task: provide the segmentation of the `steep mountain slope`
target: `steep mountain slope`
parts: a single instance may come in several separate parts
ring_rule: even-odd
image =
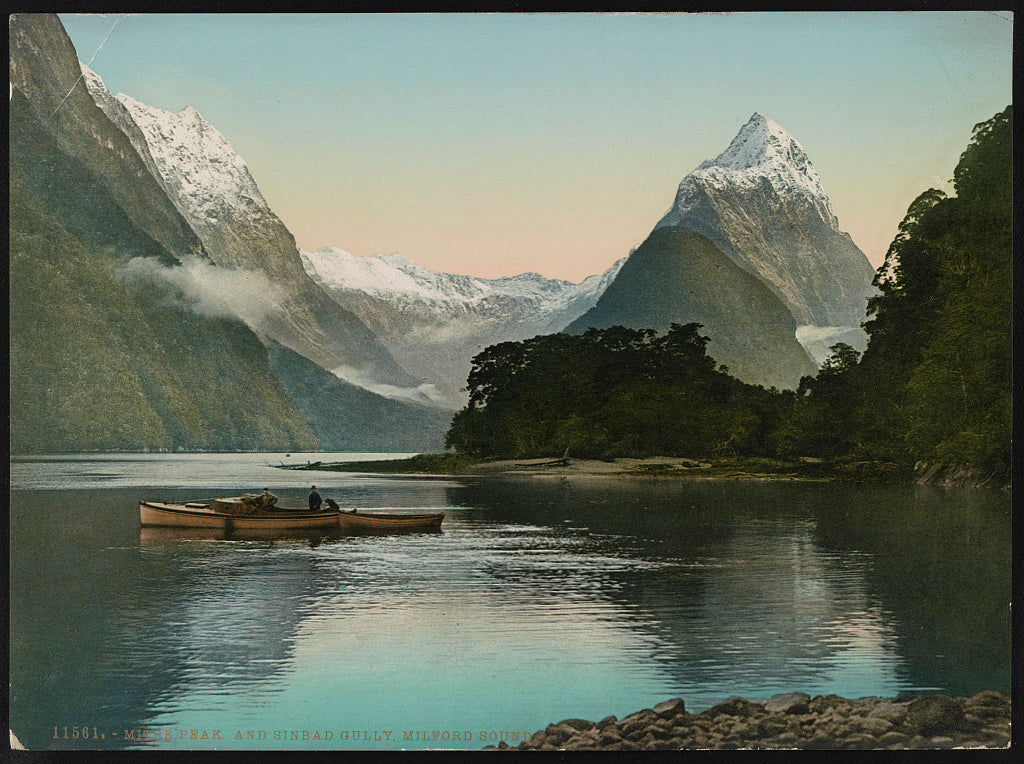
[[[9,19],[11,88],[10,107],[10,273],[11,449],[20,453],[105,450],[239,450],[318,449],[319,442],[299,408],[270,371],[266,351],[253,332],[237,318],[208,306],[200,312],[182,291],[140,277],[127,266],[132,262],[177,273],[183,260],[206,261],[201,244],[157,184],[126,136],[95,106],[82,81],[75,51],[55,16],[17,13]]]
[[[451,412],[433,407],[392,400],[342,380],[298,354],[271,340],[266,343],[270,362],[275,373],[295,399],[319,437],[324,448],[333,451],[399,452],[444,451],[444,436],[450,423]]]
[[[658,227],[631,255],[593,308],[566,328],[566,333],[579,334],[592,327],[604,329],[615,325],[664,331],[673,323],[684,324],[696,321],[704,325],[701,333],[709,337],[708,352],[719,364],[725,364],[733,375],[746,382],[793,389],[802,375],[814,374],[816,367],[795,339],[796,324],[783,303],[758,279],[737,266],[706,237],[681,227]]]
[[[264,200],[245,163],[226,139],[191,106],[177,113],[147,106],[125,95],[111,96],[98,76],[83,65],[84,80],[98,105],[128,135],[154,177],[202,242],[207,253],[218,266],[254,274],[271,288],[252,298],[266,303],[265,308],[244,316],[258,334],[291,348],[321,366],[357,383],[387,383],[396,392],[419,384],[394,359],[357,317],[326,296],[305,274],[294,238]]]
[[[15,14],[10,18],[9,27],[11,99],[16,90],[24,96],[31,112],[45,128],[61,152],[78,158],[86,171],[93,175],[108,189],[112,199],[129,219],[156,242],[168,250],[176,252],[200,252],[201,243],[150,177],[128,138],[118,130],[112,130],[109,121],[88,96],[76,58],[69,59],[74,49],[58,19],[50,14]]]
[[[555,332],[591,308],[624,262],[615,263],[605,274],[590,277],[579,284],[546,278],[532,273],[494,280],[433,272],[398,254],[361,258],[336,248],[325,248],[313,253],[301,253],[307,272],[324,290],[372,329],[402,365],[431,385],[424,392],[456,409],[465,403],[465,385],[472,357],[490,345]]]
[[[841,231],[817,172],[799,143],[775,122],[755,113],[720,156],[702,163],[681,182],[673,205],[656,227],[686,227],[707,237],[737,264],[758,277],[785,302],[799,325],[836,326],[858,326],[864,320],[868,296],[872,294],[873,267],[847,234]]]

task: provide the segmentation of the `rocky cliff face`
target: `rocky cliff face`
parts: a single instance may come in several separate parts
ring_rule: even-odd
[[[124,94],[112,97],[97,74],[82,66],[84,80],[96,102],[106,114],[127,135],[160,186],[197,235],[213,262],[220,267],[257,275],[254,282],[267,287],[259,292],[247,295],[245,302],[231,306],[261,336],[287,346],[319,365],[359,384],[389,384],[395,391],[418,383],[399,365],[367,327],[315,285],[304,270],[294,238],[264,200],[245,163],[224,137],[191,106],[176,113],[148,106]]]
[[[473,357],[490,345],[556,332],[592,307],[625,261],[618,262],[604,274],[590,277],[579,284],[546,278],[532,273],[501,279],[487,279],[433,272],[397,254],[362,259],[337,248],[325,248],[313,253],[301,253],[307,272],[329,295],[367,324],[403,366],[426,381],[422,393],[453,408],[461,407],[467,398],[464,389]]]
[[[858,326],[864,320],[867,300],[872,291],[873,268],[847,234],[839,230],[838,221],[816,171],[800,144],[776,123],[755,112],[722,154],[701,164],[681,181],[673,206],[656,226],[661,227],[684,227],[706,236],[737,264],[763,281],[788,307],[799,325],[836,326]]]
[[[184,290],[141,277],[129,264],[178,273],[184,260],[209,263],[201,243],[153,178],[131,142],[94,103],[85,88],[74,49],[55,16],[17,13],[9,19],[11,91],[10,106],[10,235],[11,449],[23,453],[110,450],[315,450],[320,444],[299,408],[270,370],[266,351],[250,328],[228,312],[190,300]]]
[[[199,240],[152,180],[128,138],[119,130],[111,129],[110,122],[87,94],[74,49],[58,19],[48,14],[14,14],[9,22],[11,100],[17,91],[24,97],[30,112],[44,128],[60,151],[77,158],[85,170],[107,188],[113,200],[128,218],[156,242],[172,252],[198,252],[202,249]]]
[[[615,325],[666,331],[672,323],[702,323],[701,333],[709,337],[708,352],[719,364],[725,364],[733,375],[746,382],[781,388],[795,388],[801,376],[814,374],[817,369],[795,338],[796,323],[784,304],[761,281],[738,266],[705,236],[681,227],[658,227],[631,255],[593,308],[566,328],[569,333],[583,333],[588,327],[605,328]]]

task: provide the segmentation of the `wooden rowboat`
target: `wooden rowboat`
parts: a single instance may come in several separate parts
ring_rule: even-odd
[[[445,515],[441,512],[421,513],[352,510],[339,512],[338,523],[341,529],[347,531],[374,532],[428,531],[439,531]]]
[[[140,523],[145,527],[161,526],[169,527],[222,529],[226,531],[243,530],[270,530],[338,529],[339,511],[310,512],[306,509],[293,509],[281,507],[243,511],[238,502],[229,499],[215,501],[212,505],[196,502],[180,504],[164,502],[140,501]]]

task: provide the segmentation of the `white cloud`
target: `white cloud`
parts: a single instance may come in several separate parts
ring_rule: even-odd
[[[439,404],[451,408],[452,404],[433,383],[424,383],[415,387],[401,387],[380,382],[366,374],[363,370],[348,366],[341,366],[331,370],[334,375],[343,380],[390,399],[403,400],[426,404]]]
[[[278,308],[284,293],[263,274],[242,269],[221,267],[196,257],[185,258],[179,266],[164,266],[152,258],[136,257],[117,269],[117,276],[127,283],[148,282],[168,289],[168,301],[186,308],[201,316],[212,317],[238,317],[254,330],[270,312]]]

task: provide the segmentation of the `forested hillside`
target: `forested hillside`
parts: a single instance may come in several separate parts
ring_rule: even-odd
[[[881,292],[869,302],[869,342],[863,358],[851,346],[838,344],[816,377],[804,377],[795,393],[746,385],[733,378],[707,355],[699,324],[675,325],[661,337],[653,330],[613,327],[575,337],[560,334],[493,346],[476,357],[468,382],[470,402],[454,419],[446,443],[463,453],[488,456],[571,455],[583,457],[756,455],[786,458],[808,456],[832,460],[888,462],[909,467],[918,461],[956,465],[1002,480],[1008,477],[1011,427],[1012,227],[1012,106],[977,127],[953,174],[954,197],[930,188],[912,203],[873,283]]]
[[[10,17],[11,85],[9,116],[10,448],[15,454],[89,451],[316,450],[321,444],[297,405],[271,371],[263,344],[243,322],[222,310],[195,310],[179,292],[136,278],[124,267],[131,260],[170,270],[187,257],[204,258],[203,247],[149,173],[126,136],[105,117],[86,92],[76,52],[56,17],[45,14],[16,14]]]
[[[700,324],[684,325],[675,324],[661,337],[654,330],[619,327],[589,330],[581,335],[556,334],[492,346],[476,357],[468,380],[470,404],[454,417],[447,444],[467,454],[519,457],[530,455],[563,454],[595,458],[660,455],[697,456],[712,452],[764,453],[769,450],[765,440],[773,416],[760,414],[778,410],[785,395],[743,383],[717,368],[706,352],[707,337],[699,334]]]
[[[956,464],[999,475],[1007,472],[1010,458],[1012,346],[1012,106],[975,128],[974,137],[954,171],[955,197],[930,188],[912,203],[874,281],[881,293],[869,302],[869,343],[862,360],[844,346],[829,368],[805,383],[789,434],[791,448],[835,454]]]

